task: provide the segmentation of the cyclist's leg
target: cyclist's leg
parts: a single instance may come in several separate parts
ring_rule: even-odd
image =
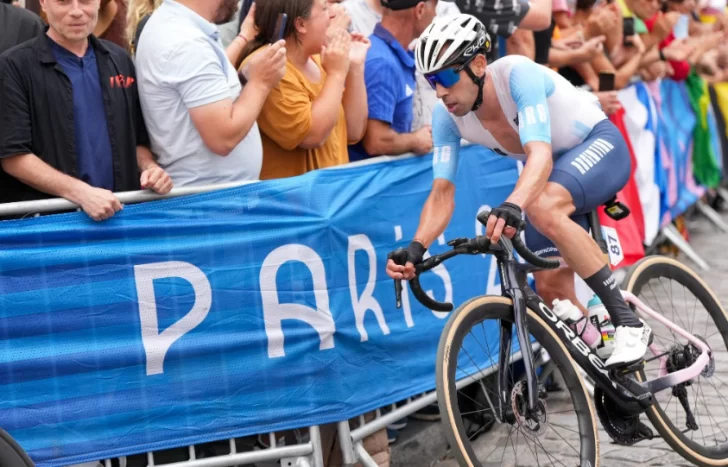
[[[548,270],[535,272],[534,277],[536,284],[536,290],[540,297],[548,304],[552,304],[555,299],[563,300],[567,299],[580,309],[585,316],[588,316],[588,311],[581,303],[576,295],[574,270],[569,267],[565,267],[555,270]]]
[[[539,271],[533,274],[536,282],[536,291],[544,300],[547,304],[551,304],[556,299],[568,299],[581,310],[584,315],[588,315],[587,309],[581,304],[576,296],[574,270],[568,266],[559,269]],[[554,258],[560,258],[559,250],[552,241],[537,230],[529,222],[525,231],[525,237],[528,247],[541,257]],[[588,231],[588,216],[572,216],[572,220]]]
[[[572,215],[584,215],[607,201],[625,185],[630,175],[630,158],[627,146],[618,130],[607,120],[597,125],[585,141],[556,160],[548,184],[538,199],[527,208],[527,214],[534,227],[552,241],[568,265],[586,281],[606,306],[617,329],[615,336],[615,351],[607,364],[615,366],[641,359],[646,349],[649,333],[625,302],[608,265],[604,264],[601,250],[584,228],[571,219]]]

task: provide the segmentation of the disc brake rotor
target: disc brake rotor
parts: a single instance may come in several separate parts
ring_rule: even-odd
[[[527,385],[526,381],[521,381],[516,384],[511,392],[512,409],[516,420],[516,424],[523,430],[535,436],[540,436],[545,433],[548,425],[547,420],[547,407],[545,401],[539,397],[537,402],[536,413],[532,414],[528,414],[528,408]]]

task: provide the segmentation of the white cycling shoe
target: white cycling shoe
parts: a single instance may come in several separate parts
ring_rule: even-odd
[[[605,362],[605,366],[609,369],[630,365],[642,360],[647,350],[652,332],[651,328],[643,321],[643,326],[639,328],[622,326],[616,327],[614,338],[614,349],[609,359]]]

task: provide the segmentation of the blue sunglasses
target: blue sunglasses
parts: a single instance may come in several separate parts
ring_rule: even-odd
[[[433,89],[436,89],[437,83],[446,88],[449,88],[456,84],[460,79],[460,75],[459,73],[463,68],[462,66],[457,68],[447,68],[431,74],[425,75],[425,77]]]

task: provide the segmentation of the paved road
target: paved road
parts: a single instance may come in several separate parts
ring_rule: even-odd
[[[575,420],[567,414],[556,414],[551,418],[552,426],[538,441],[532,439],[526,440],[515,432],[509,433],[509,426],[499,426],[476,442],[475,449],[484,460],[484,465],[524,466],[551,465],[576,465],[574,452],[564,439],[575,445]],[[702,378],[701,384],[688,388],[688,396],[700,429],[688,435],[696,441],[710,445],[728,443],[728,383],[728,354],[724,345],[716,357],[716,372],[711,378]],[[652,281],[643,291],[641,298],[654,308],[687,329],[706,338],[713,349],[720,348],[722,341],[711,326],[704,308],[679,286],[673,283]],[[612,443],[608,435],[600,427],[601,457],[603,467],[664,466],[692,466],[660,439],[642,442],[632,447],[624,447]],[[712,270],[700,274],[711,286],[723,303],[728,304],[728,235],[722,234],[703,218],[690,224],[691,243],[699,254],[711,264]],[[401,447],[394,446],[393,461],[394,466],[421,466],[454,467],[458,464],[448,455],[442,455],[443,444],[441,427],[430,426],[426,437],[419,436],[401,443]],[[657,398],[673,419],[677,417],[677,426],[685,428],[685,415],[676,399],[667,390]],[[567,393],[550,394],[548,402],[551,412],[559,412],[573,408]],[[670,331],[652,322],[657,336],[656,342],[668,349],[674,340]],[[698,267],[682,257],[680,259],[698,272]],[[647,369],[656,371],[656,362]]]

